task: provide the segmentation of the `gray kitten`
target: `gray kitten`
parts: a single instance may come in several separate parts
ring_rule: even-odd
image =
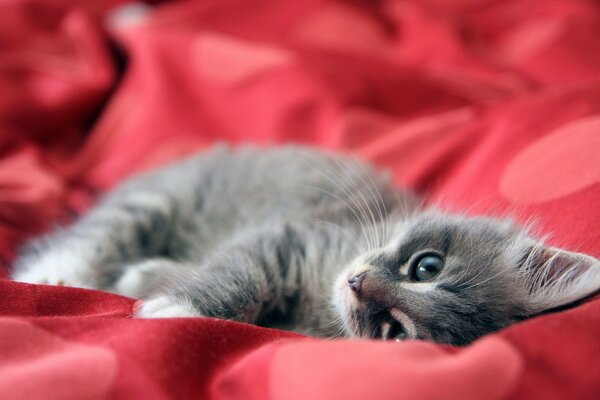
[[[15,264],[14,278],[19,281],[100,289],[145,299],[137,317],[215,317],[292,330],[311,335],[395,339],[422,339],[461,345],[520,320],[582,299],[600,288],[600,263],[596,258],[545,246],[509,221],[480,217],[464,217],[424,208],[413,194],[394,187],[386,176],[351,158],[295,147],[266,150],[249,147],[234,151],[224,147],[183,160],[173,165],[132,178],[114,190],[98,206],[69,227],[29,243]]]

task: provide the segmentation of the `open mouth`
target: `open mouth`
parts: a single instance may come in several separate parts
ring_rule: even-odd
[[[417,333],[415,324],[409,316],[398,308],[368,307],[356,297],[349,288],[345,278],[339,282],[338,287],[341,292],[339,306],[341,314],[348,316],[345,318],[351,336],[358,337],[400,341],[417,338]]]
[[[383,312],[381,316],[381,321],[375,330],[374,334],[374,338],[379,338],[385,340],[394,340],[399,341],[404,340],[408,338],[408,334],[405,328],[402,323],[393,317],[391,313],[387,312]]]

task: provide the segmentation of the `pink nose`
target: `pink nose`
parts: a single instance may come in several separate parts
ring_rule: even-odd
[[[352,278],[348,279],[348,283],[351,289],[358,294],[360,294],[362,284],[366,276],[366,272],[363,272],[358,275],[352,277]]]

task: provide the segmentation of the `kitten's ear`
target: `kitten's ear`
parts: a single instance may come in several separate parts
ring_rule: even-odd
[[[553,247],[538,247],[533,249],[521,267],[526,276],[526,281],[529,292],[528,307],[532,313],[537,313],[565,305],[584,298],[600,290],[600,261],[593,257],[584,254],[571,252]]]

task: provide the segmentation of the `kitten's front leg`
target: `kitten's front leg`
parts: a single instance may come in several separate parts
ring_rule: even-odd
[[[215,255],[197,268],[180,273],[162,293],[147,299],[135,314],[139,317],[147,318],[164,317],[183,317],[206,316],[252,323],[256,322],[263,316],[277,309],[285,312],[287,304],[297,295],[300,278],[301,266],[304,261],[304,248],[301,236],[296,230],[288,227],[272,231],[250,233],[226,245]]]
[[[13,277],[17,281],[39,284],[61,285],[101,289],[107,289],[121,272],[121,267],[141,259],[155,256],[165,245],[170,234],[170,227],[174,224],[173,219],[174,200],[169,194],[159,190],[135,191],[120,190],[114,193],[88,214],[67,228],[50,234],[29,243],[15,263]]]

